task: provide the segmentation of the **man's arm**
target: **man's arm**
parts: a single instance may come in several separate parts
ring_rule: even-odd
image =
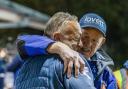
[[[52,40],[45,36],[35,35],[20,35],[22,36],[18,36],[16,43],[17,43],[17,48],[20,55],[23,59],[27,57],[39,55],[46,54],[48,54],[47,50],[46,50],[48,46],[52,44],[53,42],[54,44],[54,40]]]
[[[84,68],[85,65],[83,60],[82,59],[79,55],[79,53],[71,49],[66,45],[60,42],[56,42],[45,36],[33,35],[22,35],[24,36],[19,36],[17,40],[17,46],[19,53],[22,58],[27,57],[39,55],[41,55],[45,54],[45,55],[49,53],[54,53],[59,54],[62,59],[63,59],[64,63],[64,73],[67,69],[67,74],[69,78],[71,75],[73,65],[74,63],[75,71],[75,76],[77,77],[80,69],[80,72],[82,72]]]

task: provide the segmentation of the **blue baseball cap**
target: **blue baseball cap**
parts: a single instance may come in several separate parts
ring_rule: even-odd
[[[81,28],[92,27],[90,28],[95,28],[101,32],[102,34],[103,32],[103,34],[106,38],[106,28],[107,30],[106,24],[102,17],[101,17],[98,15],[94,13],[89,13],[85,14],[80,20],[79,23],[81,27]]]
[[[124,68],[128,69],[128,60],[123,64]]]

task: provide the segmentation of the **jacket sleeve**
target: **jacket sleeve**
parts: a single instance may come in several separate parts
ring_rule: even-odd
[[[112,71],[107,68],[104,70],[103,76],[103,80],[106,84],[106,89],[119,89],[117,87],[117,83],[113,73],[112,72]]]
[[[48,54],[47,50],[46,50],[48,46],[52,44],[53,42],[54,44],[54,40],[51,39],[45,36],[35,35],[20,35],[22,36],[18,36],[16,43],[17,43],[17,48],[19,53],[22,58],[25,58],[31,56],[40,55],[44,54]]]
[[[6,69],[7,71],[16,73],[16,71],[20,68],[23,63],[23,62],[18,54],[13,58],[12,62],[7,65]]]

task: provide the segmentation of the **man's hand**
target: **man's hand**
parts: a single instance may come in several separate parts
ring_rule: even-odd
[[[82,73],[84,69],[85,64],[83,60],[79,55],[79,53],[73,50],[66,45],[60,42],[57,42],[55,43],[50,46],[49,47],[47,50],[49,53],[55,53],[59,54],[62,59],[64,63],[64,72],[68,71],[67,72],[67,75],[69,79],[71,76],[72,71],[73,67],[74,64],[75,72],[75,77],[78,77],[79,71]]]
[[[62,58],[64,62],[64,71],[65,73],[67,69],[67,75],[69,79],[71,76],[72,71],[73,67],[74,64],[75,72],[75,77],[78,77],[79,70],[82,74],[85,64],[83,60],[79,55],[79,53],[71,49],[64,49],[63,52],[60,53],[60,55]]]

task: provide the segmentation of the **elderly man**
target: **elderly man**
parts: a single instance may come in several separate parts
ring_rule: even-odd
[[[117,87],[116,80],[113,74],[109,68],[108,67],[109,64],[111,64],[111,61],[110,63],[105,61],[105,56],[103,55],[99,52],[96,50],[100,49],[103,44],[104,44],[106,35],[106,24],[104,20],[98,15],[93,13],[87,13],[89,14],[85,14],[80,20],[80,22],[79,22],[82,29],[82,35],[81,39],[83,44],[83,47],[80,52],[88,59],[88,62],[92,70],[94,77],[94,83],[96,88],[99,89],[116,89]]]
[[[83,45],[82,49],[79,50],[79,52],[83,54],[87,59],[88,57],[88,63],[89,63],[92,70],[94,76],[94,80],[96,88],[99,89],[105,89],[103,88],[112,89],[116,89],[117,85],[116,84],[115,78],[110,70],[109,71],[108,65],[113,64],[113,61],[106,62],[111,58],[105,53],[101,51],[97,51],[102,45],[105,41],[106,33],[106,24],[104,20],[99,16],[97,14],[91,13],[87,13],[89,14],[85,14],[80,20],[80,22],[79,22],[82,29],[82,35],[81,40],[82,38]],[[50,53],[56,53],[60,55],[64,54],[65,52],[65,55],[60,57],[64,58],[64,56],[71,53],[71,50],[64,45],[58,43],[54,43],[49,39],[46,38],[41,42],[44,43],[35,47],[34,44],[38,42],[33,42],[33,44],[32,44],[28,41],[24,39],[22,39],[22,37],[18,39],[21,41],[23,41],[26,43],[22,45],[23,46],[18,45],[19,49],[19,51],[21,50],[25,52],[23,53],[27,55],[25,56],[32,56],[44,54],[47,54],[47,50]],[[68,72],[69,78],[71,75],[71,68],[68,68]],[[38,39],[33,36],[29,36],[29,40],[36,39]],[[75,73],[77,75],[78,75],[78,71],[79,67],[78,67]],[[33,50],[33,54],[31,51],[29,50]],[[44,45],[48,45],[46,46],[44,48]],[[47,43],[50,42],[52,43]],[[32,49],[27,49],[30,48]],[[69,60],[68,58],[67,60]],[[26,49],[23,49],[24,48]],[[67,50],[69,51],[66,51]]]
[[[57,55],[55,54],[46,54],[48,55],[35,56],[26,58],[24,63],[19,71],[15,82],[15,89],[95,89],[94,85],[93,84],[93,76],[92,76],[90,67],[89,67],[87,62],[86,59],[85,60],[81,54],[81,56],[83,59],[87,67],[88,66],[85,71],[84,74],[79,74],[78,79],[74,78],[73,74],[69,80],[65,75],[63,71],[64,70],[63,65],[62,59]],[[80,27],[77,21],[75,16],[73,16],[69,15],[71,14],[59,12],[61,13],[57,13],[54,15],[52,17],[48,22],[45,32],[49,37],[57,41],[59,41],[67,45],[71,48],[73,49],[77,49],[78,45],[81,46],[80,40],[81,32]],[[26,40],[26,36],[22,36],[21,38]],[[19,43],[21,45],[25,42],[21,41],[23,42]],[[37,40],[37,39],[33,41],[35,42],[38,41],[39,39]],[[72,64],[72,61],[70,61],[69,64]],[[75,62],[76,63],[79,61]],[[32,40],[31,42],[33,42]]]

